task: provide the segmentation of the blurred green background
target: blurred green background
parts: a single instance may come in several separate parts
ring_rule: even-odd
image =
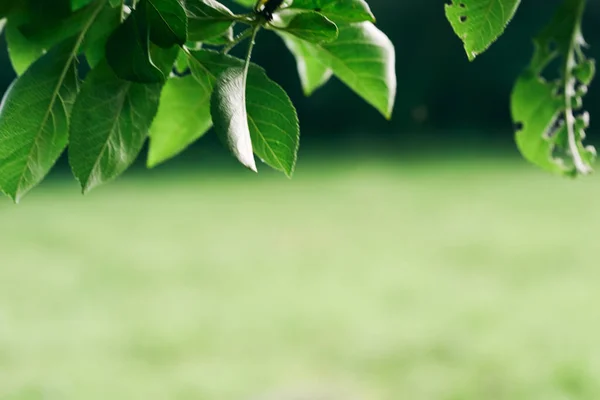
[[[600,399],[600,315],[598,311],[600,272],[595,234],[600,224],[600,208],[593,206],[600,193],[597,177],[569,180],[547,175],[522,161],[514,147],[508,104],[510,88],[532,53],[530,38],[544,25],[558,1],[525,1],[504,37],[474,63],[469,62],[444,18],[442,1],[370,1],[380,26],[397,46],[398,99],[393,121],[387,122],[338,82],[332,82],[309,99],[302,97],[293,59],[275,37],[263,33],[255,57],[288,90],[299,110],[303,141],[296,175],[292,181],[263,167],[257,176],[238,166],[210,133],[176,160],[149,172],[143,169],[143,161],[118,181],[81,197],[63,159],[48,179],[18,206],[0,198],[0,400],[58,399],[359,400],[561,400]],[[600,59],[600,2],[590,2],[583,28],[592,54]],[[584,103],[592,115],[591,140],[600,136],[594,120],[600,117],[600,85],[592,85]],[[5,88],[13,77],[3,46],[0,58],[0,87]]]

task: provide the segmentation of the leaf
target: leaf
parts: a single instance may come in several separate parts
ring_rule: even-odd
[[[186,72],[187,71],[189,67],[188,62],[187,55],[183,50],[179,50],[177,58],[175,64],[175,70],[178,74],[182,74]]]
[[[471,61],[475,59],[477,55],[483,52],[504,32],[505,28],[511,20],[520,4],[521,0],[452,0],[452,3],[445,6],[446,16],[454,31],[464,43],[464,47],[468,57]]]
[[[299,124],[295,108],[285,91],[273,81],[269,79],[263,70],[258,68],[251,68],[248,76],[247,87],[247,106],[248,118],[254,153],[264,162],[273,168],[283,172],[290,178],[295,168],[299,144]]]
[[[79,10],[80,9],[88,5],[94,1],[95,0],[71,0],[71,7],[73,11]]]
[[[580,110],[583,97],[595,71],[594,61],[586,58],[583,52],[585,43],[581,34],[581,20],[585,4],[585,0],[565,0],[550,23],[535,39],[535,53],[529,66],[519,78],[511,95],[511,109],[514,123],[521,128],[516,131],[516,142],[521,152],[526,159],[546,170],[566,175],[586,174],[592,171],[591,163],[594,161],[596,153],[593,147],[583,145],[585,130],[589,124],[589,114]],[[562,59],[560,80],[549,82],[543,78],[543,73],[556,58]]]
[[[16,80],[6,93],[0,109],[0,190],[17,202],[44,178],[66,146],[68,131],[68,115],[77,90],[77,74],[75,66],[75,57],[78,44],[76,40],[70,40],[51,51],[37,61],[22,75]]]
[[[283,89],[267,77],[263,69],[254,64],[250,64],[246,92],[246,104],[247,121],[254,153],[272,168],[285,172],[289,176],[293,173],[299,145],[299,130],[296,112],[291,101]],[[189,61],[193,75],[200,84],[212,89],[218,77],[229,68],[243,68],[243,61],[233,57],[205,50],[191,52],[192,56]],[[225,126],[219,129],[215,122],[215,129],[223,139],[227,137]],[[230,104],[238,108],[243,103],[236,103],[236,99],[223,99],[224,104]],[[231,97],[239,96],[239,91]],[[221,111],[211,109],[211,113]],[[221,116],[222,121],[229,120]]]
[[[147,2],[148,17],[150,26],[150,38],[152,42],[163,48],[169,48],[175,45],[183,45],[187,39],[187,17],[186,12],[178,0],[142,0]]]
[[[119,79],[104,61],[88,74],[73,108],[69,140],[69,161],[74,174],[80,183],[84,193],[99,185],[114,179],[126,170],[138,155],[146,139],[151,122],[157,112],[161,88],[161,84],[139,84]]]
[[[107,41],[113,31],[120,25],[121,19],[121,10],[107,5],[98,16],[86,35],[82,48],[85,54],[87,62],[91,68],[94,68],[99,62],[105,58],[106,48]]]
[[[147,3],[145,0],[138,3],[138,6],[129,16],[113,33],[108,39],[106,46],[106,58],[110,66],[119,78],[138,83],[155,83],[164,82],[166,78],[164,73],[155,64],[152,60],[150,54],[150,45],[149,41],[150,29],[147,16]]]
[[[290,20],[282,25],[271,24],[272,27],[278,30],[283,31],[302,39],[314,43],[332,42],[338,38],[338,29],[335,23],[334,23],[319,13],[315,12],[296,12],[289,16]],[[284,13],[283,12],[279,14],[280,18]]]
[[[343,22],[348,23],[369,21],[370,22],[375,22],[375,18],[370,9],[366,1],[362,0],[294,0],[291,7],[295,9],[301,9],[317,11],[335,22]]]
[[[220,75],[216,83],[213,94],[211,98],[211,113],[217,134],[228,144],[228,146],[237,159],[245,166],[255,172],[257,172],[248,123],[248,117],[246,109],[246,71],[241,67],[233,67],[228,69]]]
[[[68,116],[78,88],[78,79],[76,65],[77,55],[86,33],[102,8],[103,2],[98,2],[94,13],[90,14],[89,20],[78,35],[61,43],[37,61],[22,75],[15,81],[5,95],[0,108],[0,190],[11,197],[17,202],[32,188],[42,180],[52,167],[64,149],[68,134]]]
[[[316,44],[303,41],[304,49],[330,68],[337,77],[364,99],[382,113],[387,119],[391,118],[396,94],[395,53],[394,46],[384,33],[379,30],[370,22],[350,24],[339,26],[339,39],[332,43]]]
[[[19,30],[19,26],[30,19],[29,13],[26,10],[17,8],[11,15],[11,17],[6,24],[5,29],[7,45],[11,63],[17,75],[22,75],[32,63],[36,61],[48,48],[41,44],[29,41]]]
[[[233,0],[234,2],[239,4],[245,7],[250,8],[251,8],[256,4],[256,0]]]
[[[203,41],[219,37],[230,30],[233,24],[233,14],[229,9],[218,2],[213,0],[185,0],[188,19],[188,30],[189,40],[194,41]]]
[[[278,32],[279,36],[283,39],[287,47],[294,56],[297,63],[297,67],[304,93],[306,96],[310,96],[315,90],[327,83],[332,75],[332,70],[321,62],[317,55],[317,51],[307,43],[283,32]]]
[[[150,145],[147,163],[149,167],[153,167],[177,155],[209,130],[212,125],[210,110],[210,102],[211,88],[200,85],[191,75],[181,78],[172,78],[168,80],[162,92],[159,109],[150,131]]]

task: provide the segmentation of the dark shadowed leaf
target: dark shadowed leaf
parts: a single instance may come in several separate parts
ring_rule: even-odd
[[[183,45],[187,39],[187,19],[186,12],[178,0],[141,0],[148,2],[147,6],[150,29],[150,37],[152,42],[163,48],[169,48],[175,45]]]
[[[204,41],[208,39],[212,39],[222,35],[232,28],[233,20],[233,13],[227,8],[220,3],[214,0],[186,0],[186,7],[188,18],[188,30],[189,40],[196,41]]]
[[[164,82],[166,78],[162,71],[158,68],[152,60],[150,54],[150,45],[149,41],[150,29],[148,22],[146,6],[146,1],[141,1],[138,6],[129,16],[113,33],[108,39],[106,46],[106,58],[110,66],[119,78],[140,83],[153,83]]]

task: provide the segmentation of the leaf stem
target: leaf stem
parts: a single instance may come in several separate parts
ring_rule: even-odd
[[[252,29],[251,35],[252,33],[251,41],[250,41],[247,53],[244,66],[244,88],[245,86],[246,80],[248,72],[252,54],[255,43],[255,41],[257,34],[261,27],[261,25],[255,25]]]
[[[232,49],[239,44],[249,37],[253,35],[254,27],[249,27],[236,36],[232,42],[223,48],[222,53],[226,54]]]

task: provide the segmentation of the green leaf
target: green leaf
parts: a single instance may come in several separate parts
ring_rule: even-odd
[[[77,77],[75,57],[78,44],[74,39],[55,48],[33,64],[28,70],[15,81],[5,95],[0,113],[0,190],[17,202],[46,176],[66,146],[68,133],[68,115],[77,90]]]
[[[589,124],[589,115],[581,110],[582,98],[585,93],[595,71],[594,62],[586,58],[583,52],[585,45],[581,32],[581,20],[586,0],[565,0],[550,23],[535,39],[535,53],[529,66],[519,78],[512,93],[511,106],[513,120],[520,128],[516,133],[516,142],[521,152],[526,159],[546,170],[566,175],[586,174],[592,171],[591,165],[595,158],[596,153],[593,147],[583,145],[585,130]],[[560,57],[562,62],[560,79],[550,82],[543,79],[543,74],[553,61]]]
[[[294,170],[299,144],[299,130],[296,112],[291,101],[283,89],[267,77],[263,69],[254,64],[250,64],[246,92],[246,103],[247,124],[250,132],[251,142],[254,153],[267,164],[273,168],[282,171],[290,176]],[[189,61],[193,75],[200,84],[212,89],[218,77],[229,68],[243,68],[243,60],[206,50],[192,52],[192,56]],[[220,137],[226,139],[227,135],[228,119],[234,117],[233,113],[239,113],[239,106],[245,103],[239,103],[240,91],[232,93],[222,89],[226,87],[234,88],[236,83],[226,85],[223,81],[220,92],[220,99],[212,99],[211,103],[216,102],[215,107],[211,112],[220,113],[220,120],[222,124],[219,129],[215,122],[215,129]],[[244,133],[243,120],[236,114],[235,119],[239,125],[232,126],[240,136]],[[225,112],[220,110],[219,104],[231,104],[233,108],[226,116]],[[226,77],[230,79],[240,79],[233,74]],[[213,113],[213,122],[215,117]]]
[[[446,16],[456,34],[463,41],[465,50],[469,59],[472,60],[478,55],[483,52],[504,32],[505,28],[513,17],[519,5],[521,0],[452,0],[452,3],[445,6]]]
[[[164,82],[166,78],[164,73],[155,64],[151,59],[149,38],[150,32],[147,15],[147,1],[142,1],[134,11],[129,16],[113,33],[108,39],[106,46],[106,58],[110,66],[119,78],[138,83],[155,83]]]
[[[187,39],[187,17],[186,12],[178,0],[140,0],[148,2],[147,6],[150,29],[150,38],[152,42],[163,48],[169,48],[175,45],[183,45]]]
[[[291,12],[287,11],[279,14],[279,17],[283,17],[284,14],[291,14],[289,17],[289,22],[285,22],[282,26],[273,22],[270,26],[278,30],[283,31],[309,42],[318,43],[332,42],[338,38],[338,27],[331,21],[319,13],[315,12]],[[282,19],[285,21],[285,17]]]
[[[211,114],[217,134],[224,140],[236,158],[245,166],[255,172],[257,172],[248,122],[248,117],[246,107],[246,73],[243,67],[233,67],[228,69],[220,75],[216,83],[211,100]]]
[[[157,112],[161,88],[161,84],[139,84],[119,79],[104,61],[88,74],[73,108],[69,140],[69,161],[74,174],[80,183],[84,193],[99,185],[114,179],[126,170],[138,155],[146,139],[150,125]]]
[[[101,10],[103,2],[98,2],[94,13],[89,16],[89,20],[78,35],[65,41],[54,48],[37,61],[22,75],[15,81],[5,95],[0,110],[0,190],[17,201],[44,178],[64,149],[68,134],[69,113],[78,88],[78,80],[76,64],[78,53],[88,30]]]
[[[186,0],[185,4],[188,18],[188,30],[189,40],[194,41],[204,41],[210,39],[216,38],[231,30],[233,23],[233,13],[229,9],[218,2],[213,0]]]
[[[234,2],[239,4],[245,7],[250,8],[254,7],[255,3],[256,5],[256,0],[233,0]]]
[[[29,41],[21,32],[18,27],[30,20],[30,14],[23,8],[18,8],[11,14],[11,18],[7,22],[5,28],[7,45],[10,58],[13,68],[18,75],[23,74],[31,64],[37,60],[47,49],[45,45]]]
[[[394,46],[384,33],[379,30],[370,22],[342,25],[339,28],[339,36],[337,41],[331,43],[315,44],[304,41],[305,50],[330,68],[337,77],[364,99],[382,113],[387,119],[391,118],[396,95],[395,52]]]
[[[187,54],[181,49],[178,53],[178,55],[175,64],[175,71],[180,74],[183,74],[189,67],[188,63]]]
[[[268,78],[263,69],[251,68],[249,72],[247,83],[247,107],[248,119],[254,153],[264,162],[273,168],[283,172],[290,178],[295,168],[299,146],[299,123],[295,108],[285,91],[277,84]]]
[[[4,29],[4,27],[6,23],[6,19],[0,19],[0,35],[1,35]]]
[[[94,1],[95,0],[71,0],[71,6],[73,11],[75,11],[80,9],[88,5]]]
[[[99,62],[105,58],[106,48],[107,41],[113,31],[120,25],[121,19],[121,10],[117,8],[114,8],[107,4],[98,16],[86,35],[82,48],[85,54],[87,61],[91,68],[94,68]]]
[[[153,167],[177,155],[209,130],[212,125],[210,110],[210,99],[212,87],[202,86],[192,75],[181,78],[172,78],[168,80],[162,92],[159,109],[150,131],[150,145],[147,163],[149,167]]]
[[[233,27],[228,28],[225,32],[218,36],[204,40],[203,43],[216,46],[221,46],[225,45],[230,44],[234,41],[234,34]]]
[[[294,0],[290,8],[318,11],[335,22],[344,22],[348,23],[369,21],[370,22],[375,22],[375,18],[370,9],[366,1],[362,0]]]
[[[298,39],[291,35],[279,31],[279,35],[283,40],[287,47],[296,59],[297,67],[304,93],[306,96],[310,96],[315,90],[327,83],[332,75],[332,70],[326,65],[322,63],[317,54],[317,51],[308,43]]]
[[[27,3],[22,4],[21,8],[17,8],[11,17],[7,30],[7,38],[11,60],[16,71],[20,75],[38,58],[56,44],[78,34],[86,27],[92,16],[97,14],[97,9],[107,2],[104,0],[95,0],[91,4],[72,13],[59,10],[68,6],[69,3],[63,4],[58,11],[50,13],[45,17],[42,13],[48,6],[46,2],[39,4],[35,1],[26,8]],[[47,7],[42,7],[43,3]]]

